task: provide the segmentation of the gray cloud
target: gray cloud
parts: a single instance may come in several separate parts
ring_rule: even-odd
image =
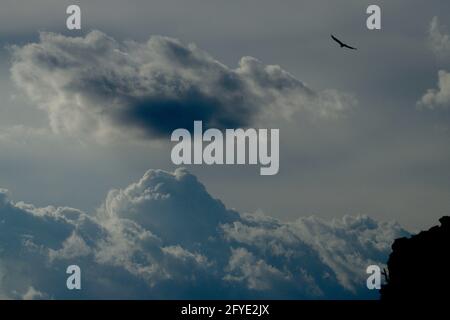
[[[429,38],[432,49],[436,56],[442,58],[448,58],[450,55],[450,37],[447,33],[444,26],[441,25],[437,16],[434,16],[430,24],[429,33]]]
[[[450,107],[450,73],[444,70],[440,70],[438,73],[438,89],[430,89],[424,94],[419,102],[419,106],[424,106],[432,109],[438,107]]]
[[[438,81],[436,89],[428,89],[417,104],[420,106],[432,109],[441,107],[446,108],[450,106],[450,73],[445,70],[438,70]],[[434,16],[430,24],[429,33],[429,39],[432,50],[438,59],[442,61],[450,58],[450,38],[445,29],[440,23],[438,17]]]
[[[0,296],[14,298],[253,298],[335,298],[376,297],[365,288],[365,268],[372,263],[382,264],[386,261],[393,239],[407,233],[397,224],[379,222],[364,216],[350,217],[326,222],[315,217],[301,218],[288,224],[261,214],[243,214],[228,209],[218,200],[211,197],[197,178],[181,168],[172,173],[159,170],[150,170],[138,181],[123,189],[112,190],[94,216],[72,208],[54,207],[38,208],[28,204],[11,201],[6,190],[0,190]],[[65,268],[70,264],[78,264],[82,269],[82,292],[72,292],[65,288]]]
[[[297,112],[320,117],[336,116],[357,102],[352,96],[333,90],[316,92],[277,65],[264,65],[255,58],[243,57],[236,69],[229,68],[204,51],[192,44],[186,45],[175,39],[153,35],[145,44],[132,41],[119,42],[99,31],[92,31],[84,37],[69,37],[52,33],[41,33],[39,42],[13,47],[13,64],[11,68],[12,77],[19,88],[23,89],[31,100],[48,112],[51,128],[56,132],[62,132],[92,134],[101,138],[119,132],[133,133],[145,137],[167,136],[174,128],[191,128],[194,120],[203,120],[206,127],[228,128],[233,127],[244,127],[276,114],[288,117]]]

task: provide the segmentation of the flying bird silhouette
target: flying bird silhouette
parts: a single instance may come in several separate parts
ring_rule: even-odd
[[[331,38],[339,44],[341,48],[346,48],[354,50],[357,50],[357,48],[350,46],[344,43],[335,37],[336,36],[331,35]]]

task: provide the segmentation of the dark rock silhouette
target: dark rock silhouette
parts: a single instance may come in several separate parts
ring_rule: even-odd
[[[397,238],[392,246],[392,252],[387,263],[388,271],[384,270],[383,274],[387,283],[380,289],[381,300],[387,301],[398,300],[438,300],[449,299],[450,277],[450,216],[445,216],[440,219],[441,226],[435,226],[427,231],[423,231],[409,238]]]

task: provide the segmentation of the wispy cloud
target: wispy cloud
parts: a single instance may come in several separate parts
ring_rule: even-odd
[[[440,58],[450,58],[450,37],[444,26],[441,25],[438,16],[434,16],[430,24],[429,31],[429,39],[431,47],[434,53]]]
[[[436,89],[428,89],[426,92],[418,102],[418,106],[425,107],[432,109],[439,108],[446,108],[450,106],[450,73],[443,69],[438,71],[438,81]],[[429,40],[433,51],[438,58],[442,61],[450,60],[450,36],[445,29],[440,23],[438,17],[434,16],[430,24],[429,33]]]

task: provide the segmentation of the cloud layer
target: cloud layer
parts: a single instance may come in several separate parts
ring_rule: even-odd
[[[386,262],[392,240],[407,233],[396,223],[381,223],[365,216],[349,217],[332,221],[325,221],[314,217],[302,218],[288,224],[261,214],[242,214],[226,208],[219,200],[212,198],[197,178],[181,168],[172,173],[159,170],[150,170],[138,181],[123,189],[112,190],[96,213],[90,215],[74,208],[52,207],[38,208],[22,202],[11,201],[6,190],[0,190],[0,296],[8,298],[134,298],[142,299],[161,298],[286,298],[290,299],[313,298],[349,298],[376,297],[376,293],[368,291],[365,287],[365,269],[369,264]],[[72,263],[82,268],[82,291],[67,291],[65,268]]]
[[[186,45],[175,39],[153,35],[145,44],[131,41],[119,42],[99,31],[92,31],[84,37],[68,37],[52,33],[41,33],[39,42],[14,47],[11,71],[15,83],[26,92],[27,96],[48,113],[51,127],[55,132],[81,133],[103,138],[119,132],[148,138],[167,136],[176,128],[191,128],[194,120],[203,120],[205,127],[228,128],[245,127],[273,114],[289,116],[296,112],[321,117],[335,116],[355,104],[355,99],[350,95],[333,90],[315,92],[279,66],[265,65],[251,57],[242,57],[236,70],[229,68],[204,51],[192,44]]]

